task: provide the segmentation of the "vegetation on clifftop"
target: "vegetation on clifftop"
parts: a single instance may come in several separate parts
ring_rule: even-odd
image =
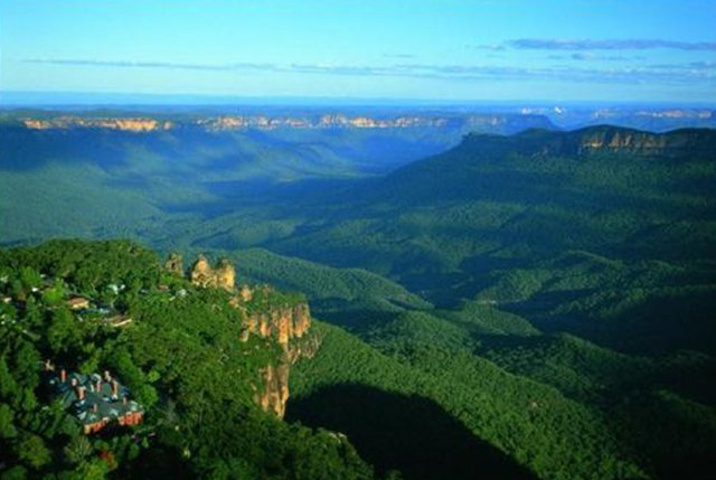
[[[357,479],[372,478],[372,469],[361,460],[346,439],[324,431],[315,432],[301,426],[286,424],[259,410],[253,397],[260,380],[259,371],[281,353],[274,340],[251,336],[246,343],[238,342],[242,324],[237,310],[229,306],[229,295],[224,290],[195,288],[190,282],[161,272],[157,255],[137,245],[126,241],[99,242],[53,241],[37,247],[0,250],[0,290],[5,300],[0,306],[0,459],[4,478],[44,477],[71,478],[252,478]],[[85,437],[74,419],[46,394],[42,369],[46,358],[66,368],[86,373],[105,370],[115,373],[147,410],[143,425],[131,428],[120,428]],[[119,328],[108,324],[105,312],[110,309],[132,318],[131,324]],[[73,312],[65,303],[70,295],[91,299],[92,308]],[[282,305],[291,298],[275,294]]]

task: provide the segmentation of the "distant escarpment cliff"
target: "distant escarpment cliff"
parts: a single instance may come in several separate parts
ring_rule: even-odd
[[[444,113],[429,114],[425,113],[397,115],[365,115],[334,113],[304,114],[265,115],[261,114],[216,115],[168,118],[148,116],[91,116],[72,114],[59,114],[47,116],[18,116],[18,122],[27,129],[38,130],[79,129],[94,129],[124,131],[142,133],[158,131],[197,130],[214,132],[256,129],[261,130],[292,129],[364,129],[371,130],[428,128],[500,131],[514,132],[527,128],[554,128],[547,117],[542,115],[505,113],[506,114],[454,114]]]
[[[486,154],[504,152],[510,152],[531,155],[575,156],[597,154],[626,154],[639,157],[678,157],[686,155],[713,155],[716,151],[716,131],[709,129],[684,129],[663,133],[656,133],[611,126],[595,126],[578,130],[563,132],[540,130],[529,130],[510,137],[478,134],[470,134],[465,137],[462,147]]]
[[[159,130],[169,130],[174,127],[173,123],[169,121],[162,121],[150,118],[86,118],[75,116],[63,116],[50,119],[44,119],[26,118],[22,120],[23,125],[30,129],[40,130],[78,128],[87,128],[104,129],[137,132],[147,132]]]

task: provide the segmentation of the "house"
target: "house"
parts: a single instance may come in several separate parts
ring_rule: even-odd
[[[130,316],[118,314],[111,317],[105,319],[105,322],[108,326],[117,328],[126,326],[130,324],[133,320]]]
[[[138,425],[143,421],[144,409],[138,402],[129,399],[129,390],[107,371],[102,375],[95,373],[87,375],[74,372],[69,373],[64,369],[60,369],[58,373],[53,364],[49,360],[45,364],[48,385],[54,398],[60,401],[64,409],[78,421],[86,435],[96,433],[111,425],[127,426]]]
[[[66,305],[72,310],[83,310],[89,308],[90,304],[89,300],[87,298],[76,296],[70,298],[66,301]]]

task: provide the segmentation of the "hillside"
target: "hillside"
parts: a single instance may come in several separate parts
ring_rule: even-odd
[[[241,180],[242,168],[231,163],[213,171],[206,157],[176,158],[187,169],[177,177],[163,166],[166,159],[145,163],[126,156],[128,170],[104,168],[96,159],[69,163],[48,155],[61,134],[74,139],[68,148],[83,150],[75,140],[86,137],[90,143],[86,151],[120,151],[156,136],[168,144],[172,131],[134,133],[92,128],[35,130],[6,157],[0,157],[8,186],[2,206],[13,221],[2,234],[3,241],[24,243],[60,235],[101,238],[119,235],[141,239],[165,254],[177,250],[190,259],[207,252],[210,259],[230,258],[237,266],[241,282],[266,283],[304,292],[316,317],[333,325],[316,322],[311,329],[323,341],[312,359],[292,365],[286,419],[340,433],[313,434],[293,424],[277,427],[282,458],[242,457],[250,445],[269,445],[261,439],[242,441],[231,432],[216,435],[238,445],[235,455],[261,471],[274,461],[279,476],[296,467],[293,434],[322,439],[347,437],[346,457],[329,449],[331,472],[370,472],[356,455],[372,465],[378,475],[424,478],[472,478],[476,469],[489,478],[682,478],[707,467],[716,450],[716,395],[710,379],[716,374],[714,308],[716,273],[711,247],[716,240],[714,130],[682,130],[659,134],[609,126],[597,126],[570,132],[530,130],[512,136],[469,134],[455,148],[400,167],[384,175],[335,176],[269,183]],[[200,349],[223,341],[189,322],[176,325]],[[204,457],[176,461],[178,465],[203,474],[216,459],[207,448]],[[196,133],[204,144],[220,132],[243,144],[242,131]],[[134,170],[137,186],[150,177],[154,190],[123,183],[124,172]],[[161,317],[167,306],[159,301],[145,311]],[[285,377],[276,371],[263,377],[271,382]],[[143,352],[164,348],[146,343]]]
[[[384,178],[339,195],[351,203],[336,201],[313,215],[332,219],[267,244],[269,249],[342,267],[361,267],[387,276],[434,303],[450,306],[466,298],[499,303],[548,329],[565,329],[614,346],[623,341],[625,325],[632,345],[652,336],[645,321],[668,302],[670,310],[664,328],[680,330],[670,346],[711,350],[715,338],[708,321],[715,275],[710,246],[716,239],[716,206],[711,187],[716,184],[716,166],[711,155],[716,139],[713,131],[679,131],[658,135],[613,128],[596,127],[574,132],[527,132],[511,137],[469,135],[460,146],[448,152],[402,168]],[[684,308],[688,308],[689,324],[683,325]],[[628,149],[608,145],[629,142]],[[626,324],[621,319],[628,314],[633,319]]]
[[[333,188],[358,178],[371,177],[453,146],[467,130],[510,133],[531,127],[552,128],[546,117],[531,115],[498,115],[379,110],[349,112],[284,109],[193,112],[157,111],[143,112],[100,110],[60,112],[41,110],[9,110],[0,112],[0,213],[7,221],[0,224],[0,241],[27,243],[54,237],[79,236],[97,238],[129,237],[154,241],[166,231],[166,222],[184,221],[176,230],[183,231],[209,218],[235,211],[236,203],[255,209],[263,218],[272,212],[265,205],[278,196],[284,202],[306,191]],[[240,240],[251,243],[276,234],[264,230],[240,234]],[[43,205],[54,205],[51,213]]]
[[[2,291],[0,342],[0,446],[3,477],[21,478],[57,475],[63,478],[168,478],[372,478],[372,469],[360,460],[346,438],[285,423],[259,408],[282,415],[274,401],[283,392],[271,391],[276,387],[287,390],[288,385],[273,375],[289,375],[285,354],[294,362],[309,351],[319,338],[306,332],[310,318],[286,320],[303,324],[282,325],[288,310],[307,309],[299,298],[259,288],[248,298],[227,288],[204,288],[160,269],[158,256],[138,245],[123,241],[92,243],[69,241],[48,243],[36,248],[0,250],[0,287]],[[100,375],[93,372],[102,372],[108,381],[118,377],[128,387],[122,395],[130,395],[139,420],[114,424],[111,417],[122,405],[114,393],[101,399]],[[56,381],[65,398],[72,393],[77,378],[91,378],[69,405],[53,397],[50,385]],[[96,401],[100,411],[84,408],[88,401]],[[95,423],[87,423],[93,415],[101,415]]]

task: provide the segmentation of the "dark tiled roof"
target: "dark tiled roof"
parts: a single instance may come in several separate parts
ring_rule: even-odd
[[[62,382],[59,375],[51,375],[48,382],[56,398],[60,400],[64,409],[78,420],[82,425],[91,425],[101,422],[116,422],[127,414],[144,414],[144,408],[138,403],[129,399],[129,390],[120,384],[116,378],[104,378],[98,374],[87,375],[72,372],[66,376],[66,381]],[[80,390],[84,390],[84,398],[80,399]]]

